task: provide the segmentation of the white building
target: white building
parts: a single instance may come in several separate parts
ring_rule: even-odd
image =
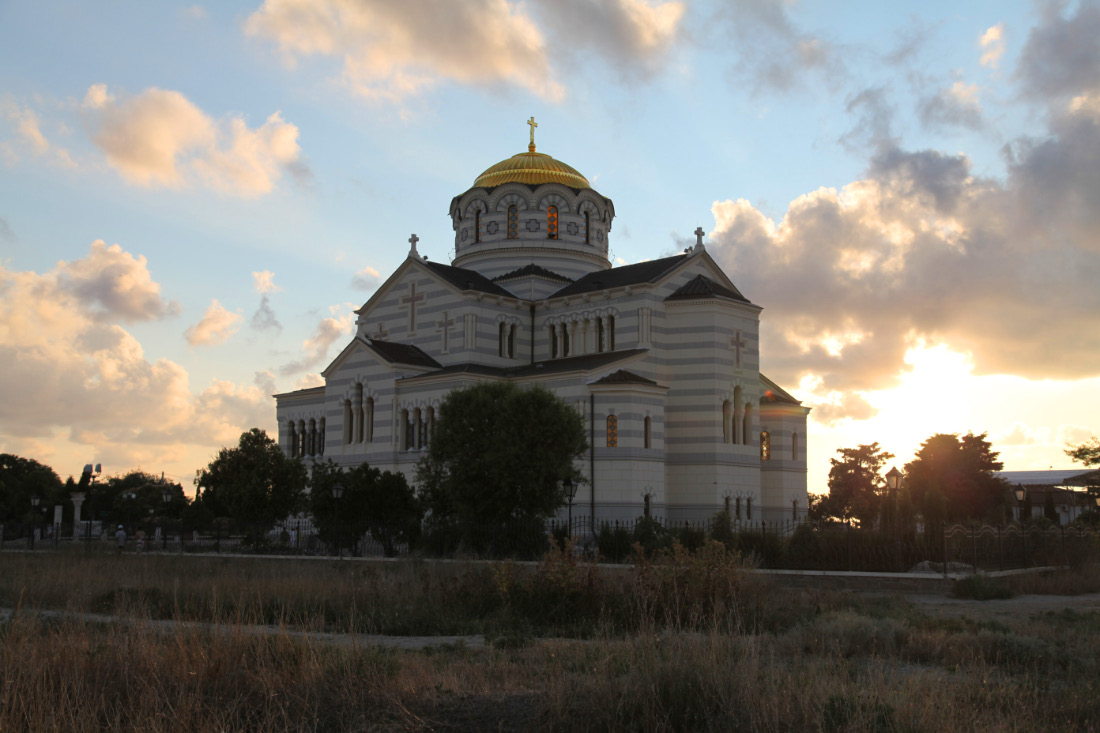
[[[613,268],[607,257],[615,206],[573,168],[534,149],[533,126],[530,148],[485,170],[449,207],[455,233],[455,260],[448,266],[418,255],[414,234],[407,259],[358,311],[356,335],[322,373],[325,386],[276,395],[280,445],[291,455],[329,459],[347,467],[365,461],[380,469],[402,471],[412,482],[415,464],[425,450],[440,404],[451,389],[494,379],[542,384],[577,407],[590,431],[590,452],[578,466],[590,482],[580,488],[573,507],[574,516],[594,515],[599,519],[634,519],[646,512],[673,521],[705,519],[724,507],[743,520],[786,520],[806,509],[806,421],[809,410],[760,373],[759,307],[748,300],[707,253],[698,228],[696,245],[679,255]]]

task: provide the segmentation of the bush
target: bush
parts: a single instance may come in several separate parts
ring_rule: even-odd
[[[953,591],[954,597],[978,600],[1007,599],[1013,597],[1013,591],[1003,580],[982,574],[976,574],[962,578],[956,582]]]

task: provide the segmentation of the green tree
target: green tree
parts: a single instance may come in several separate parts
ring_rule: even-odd
[[[63,490],[63,484],[53,469],[32,459],[23,458],[12,454],[0,454],[0,521],[29,521],[32,515],[32,496],[38,496],[42,506],[51,507],[58,503],[68,502],[68,496]],[[35,520],[41,522],[41,513]]]
[[[1005,502],[1008,495],[1008,483],[992,474],[1002,469],[1003,463],[997,460],[999,453],[993,450],[984,433],[980,435],[969,433],[961,438],[956,434],[935,434],[925,441],[917,452],[914,460],[906,465],[905,470],[911,498],[923,509],[926,523],[947,519],[976,519],[991,518]]]
[[[330,460],[314,466],[311,478],[310,507],[321,540],[339,548],[353,548],[358,539],[368,533],[381,544],[387,557],[396,556],[398,544],[414,542],[419,533],[423,510],[413,490],[408,484],[403,474],[380,470],[363,463],[343,472]],[[333,487],[338,484],[344,488],[343,494],[338,500],[333,493]]]
[[[1100,469],[1100,438],[1094,437],[1090,440],[1077,445],[1068,445],[1065,453],[1076,462],[1081,463],[1087,467]],[[1095,499],[1100,496],[1100,470],[1096,470],[1089,478],[1087,485],[1087,491],[1094,509],[1096,508]]]
[[[304,502],[304,489],[307,481],[306,468],[300,460],[288,458],[274,440],[258,427],[241,434],[237,448],[223,448],[207,468],[198,472],[194,483],[202,493],[202,501],[215,509],[215,516],[228,516],[241,525],[246,525],[251,529],[254,541],[258,540],[259,534],[301,508]]]
[[[879,515],[881,501],[887,490],[881,473],[884,466],[894,455],[882,450],[878,442],[855,447],[838,449],[841,459],[832,458],[828,482],[829,493],[814,504],[814,509],[818,516],[824,518],[834,518],[846,521],[855,520],[861,524],[869,523]]]
[[[130,526],[147,520],[151,517],[178,516],[188,502],[181,485],[154,474],[136,470],[120,476],[112,476],[100,481],[90,483],[82,481],[86,497],[83,513],[88,518],[103,519],[113,523],[121,523]],[[170,501],[166,504],[162,498],[166,489],[170,495]]]
[[[567,502],[563,487],[563,480],[582,481],[573,464],[587,449],[582,416],[570,405],[539,385],[523,388],[507,383],[485,383],[451,391],[442,403],[427,455],[418,464],[416,478],[426,506],[430,511],[429,527],[456,526],[464,541],[470,542],[479,527],[494,533],[509,527],[541,527],[541,523]]]

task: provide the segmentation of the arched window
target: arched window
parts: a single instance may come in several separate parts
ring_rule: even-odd
[[[321,418],[319,422],[318,432],[317,447],[316,453],[320,456],[324,456],[325,442],[326,422],[325,418]]]
[[[651,496],[648,493],[644,495],[643,513],[645,518],[649,518],[651,513]]]
[[[618,443],[618,430],[617,415],[611,414],[607,416],[606,425],[606,441],[607,447],[617,447]]]
[[[565,357],[569,356],[570,350],[570,341],[568,324],[561,324],[562,332],[562,351],[561,356]]]
[[[555,325],[549,325],[549,336],[550,342],[551,358],[557,358],[558,352],[557,334]]]
[[[732,413],[732,408],[730,400],[724,400],[722,407],[722,425],[723,443],[731,443]]]
[[[760,457],[762,461],[770,460],[770,435],[768,431],[762,431],[760,435]]]
[[[366,418],[365,441],[368,442],[373,442],[374,417],[375,405],[373,397],[369,397],[367,400],[366,409]]]
[[[737,497],[735,507],[736,505],[736,512],[735,519],[740,520],[742,516],[742,501],[741,497]]]
[[[648,449],[651,448],[651,418],[647,415],[644,419],[644,448]]]
[[[798,460],[799,454],[799,436],[797,432],[792,434],[791,460]]]
[[[507,239],[514,239],[518,237],[518,207],[514,204],[508,206],[507,213]]]
[[[590,243],[590,212],[585,210],[584,215],[584,243],[589,246]]]
[[[435,414],[434,407],[428,407],[426,415],[426,425],[425,446],[430,445],[431,440],[434,433]]]
[[[423,444],[423,431],[422,414],[420,408],[415,408],[412,413],[413,427],[413,442],[411,446],[419,450]]]
[[[547,235],[548,239],[558,239],[558,208],[552,205],[547,208]]]
[[[480,209],[475,210],[474,223],[474,243],[480,243],[482,235],[481,218],[481,213]]]
[[[402,448],[405,450],[410,450],[413,444],[413,429],[408,410],[404,408],[401,413],[402,419],[402,425],[403,443]]]
[[[515,324],[511,324],[508,328],[507,345],[507,358],[514,358],[515,352],[515,341],[517,328]]]
[[[724,498],[724,511],[728,518],[730,514],[731,497],[727,495]]]
[[[746,519],[752,521],[752,497],[748,497],[746,500]]]
[[[501,322],[498,326],[498,356],[503,357],[506,355],[506,335],[507,323]]]
[[[792,502],[792,521],[798,521],[798,502],[795,498]]]
[[[751,405],[747,404],[744,407],[744,411],[741,431],[744,445],[750,445],[750,438],[752,427],[752,418],[751,413],[752,409]]]
[[[607,351],[615,351],[615,318],[612,314],[607,317]]]
[[[355,443],[363,442],[363,427],[364,423],[363,402],[363,385],[357,383],[355,386],[355,394],[354,437],[353,439]]]
[[[294,421],[289,421],[287,427],[288,455],[293,458],[298,455],[297,451],[298,441]]]
[[[741,444],[743,441],[741,428],[742,426],[742,396],[743,392],[741,387],[737,386],[734,390],[733,405],[733,413],[731,417],[730,441],[734,444]]]
[[[349,445],[352,441],[353,432],[351,399],[345,399],[343,407],[343,443]]]

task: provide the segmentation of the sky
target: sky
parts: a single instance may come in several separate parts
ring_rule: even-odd
[[[908,2],[577,0],[256,0],[195,4],[0,0],[0,451],[40,460],[66,478],[92,461],[114,476],[138,468],[191,485],[194,474],[253,425],[276,433],[274,393],[310,386],[353,334],[354,312],[402,261],[415,231],[420,254],[449,263],[454,245],[447,206],[487,167],[527,148],[529,116],[537,119],[537,148],[575,167],[617,205],[610,250],[617,265],[680,253],[702,226],[708,251],[761,312],[762,371],[812,407],[808,435],[809,489],[823,493],[836,450],[877,441],[902,466],[933,433],[985,433],[1008,470],[1073,467],[1063,449],[1100,433],[1100,4],[1096,2]]]

